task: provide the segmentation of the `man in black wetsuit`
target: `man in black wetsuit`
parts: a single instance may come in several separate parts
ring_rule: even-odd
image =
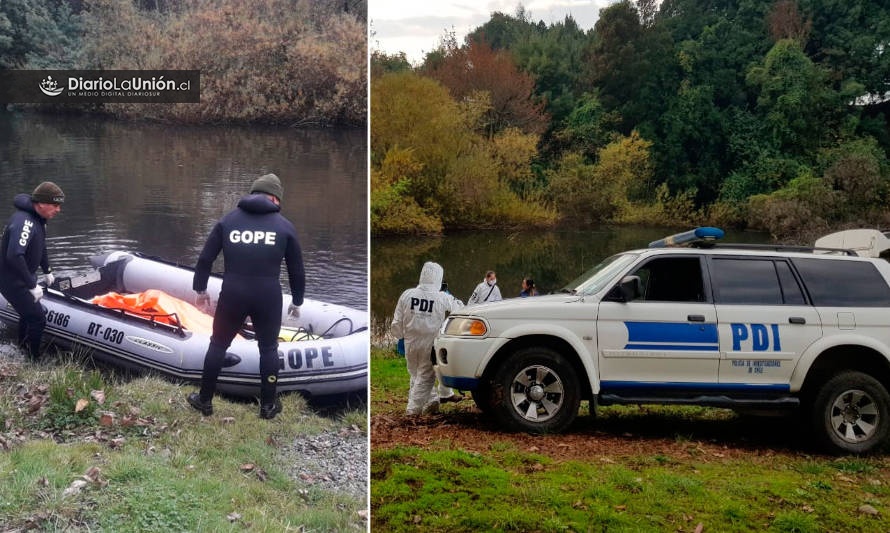
[[[281,260],[286,261],[292,297],[289,313],[297,317],[304,298],[305,276],[301,251],[294,225],[279,213],[283,190],[279,178],[273,174],[267,174],[253,181],[249,195],[241,197],[236,208],[221,218],[213,228],[198,259],[193,280],[193,289],[197,292],[196,303],[198,307],[209,307],[210,301],[206,289],[213,262],[221,250],[224,258],[225,272],[213,323],[213,331],[204,362],[200,392],[187,395],[189,404],[206,416],[212,414],[212,400],[226,351],[247,317],[251,317],[259,346],[261,383],[260,417],[270,419],[281,412],[281,404],[276,395],[276,386],[279,364],[277,339],[281,326],[282,294],[279,279]]]
[[[61,205],[64,201],[64,193],[54,182],[44,182],[37,186],[31,195],[24,193],[16,195],[13,203],[16,209],[3,230],[0,263],[0,292],[20,316],[18,334],[19,345],[27,344],[28,354],[33,361],[39,359],[41,338],[46,324],[45,312],[39,302],[43,295],[43,290],[37,283],[36,271],[39,266],[45,274],[44,281],[47,287],[52,285],[54,278],[49,265],[45,242],[45,223],[61,211]]]

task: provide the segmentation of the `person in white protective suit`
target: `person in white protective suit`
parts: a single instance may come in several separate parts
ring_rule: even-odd
[[[404,291],[398,301],[391,326],[391,332],[397,338],[404,338],[406,362],[410,378],[409,396],[406,414],[410,416],[436,413],[439,407],[439,394],[435,386],[437,374],[431,359],[431,353],[435,337],[449,312],[453,312],[463,307],[462,302],[446,292],[440,291],[444,271],[438,263],[426,262],[422,269],[417,287]]]
[[[468,301],[468,305],[499,301],[503,299],[497,284],[496,273],[493,271],[488,271],[483,280],[474,290]]]

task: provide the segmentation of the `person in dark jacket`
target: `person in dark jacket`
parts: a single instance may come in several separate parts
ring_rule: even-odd
[[[292,298],[288,314],[297,317],[304,298],[305,275],[300,244],[293,224],[280,214],[280,202],[284,191],[279,179],[275,174],[266,174],[253,182],[248,195],[241,198],[236,208],[222,217],[213,228],[198,259],[193,280],[193,289],[197,292],[196,305],[209,310],[210,298],[206,290],[213,262],[222,250],[225,272],[213,322],[213,331],[204,362],[200,392],[187,395],[189,404],[206,416],[212,415],[212,399],[227,350],[247,316],[251,316],[260,354],[260,417],[270,419],[281,412],[281,404],[276,395],[276,384],[279,365],[277,340],[281,325],[282,294],[279,279],[282,259],[286,262]]]
[[[4,229],[0,246],[2,253],[0,260],[0,292],[19,315],[18,341],[20,345],[26,345],[31,360],[39,360],[41,339],[46,323],[44,311],[39,301],[43,295],[43,289],[38,285],[37,268],[41,268],[44,274],[44,282],[47,287],[53,284],[54,278],[49,264],[45,242],[45,223],[58,214],[66,196],[56,183],[46,181],[38,185],[30,195],[23,193],[15,196],[13,203],[16,210],[10,218]]]

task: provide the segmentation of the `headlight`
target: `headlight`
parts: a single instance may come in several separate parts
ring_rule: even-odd
[[[487,332],[487,326],[482,320],[471,318],[456,317],[449,320],[445,328],[445,334],[449,335],[466,336],[484,336]]]

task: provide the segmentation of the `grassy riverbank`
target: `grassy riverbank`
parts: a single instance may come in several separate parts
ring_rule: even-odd
[[[89,370],[87,360],[61,353],[38,365],[24,362],[16,349],[4,344],[0,348],[0,477],[0,523],[7,529],[142,531],[304,531],[365,531],[367,522],[366,502],[367,410],[362,398],[331,405],[312,404],[297,394],[282,395],[284,413],[271,421],[258,419],[256,403],[214,399],[215,415],[203,418],[186,404],[184,396],[195,388],[152,377],[127,378],[105,370]],[[340,452],[322,443],[340,441],[356,452],[349,457],[337,456]]]
[[[793,532],[890,530],[890,456],[836,458],[814,454],[793,426],[784,420],[741,417],[727,410],[692,407],[602,407],[595,419],[584,415],[563,435],[535,436],[503,432],[467,401],[446,405],[441,415],[410,420],[404,417],[408,380],[404,362],[388,349],[374,348],[371,357],[372,385],[371,527],[376,531],[474,531],[481,530],[550,531],[772,531]]]

